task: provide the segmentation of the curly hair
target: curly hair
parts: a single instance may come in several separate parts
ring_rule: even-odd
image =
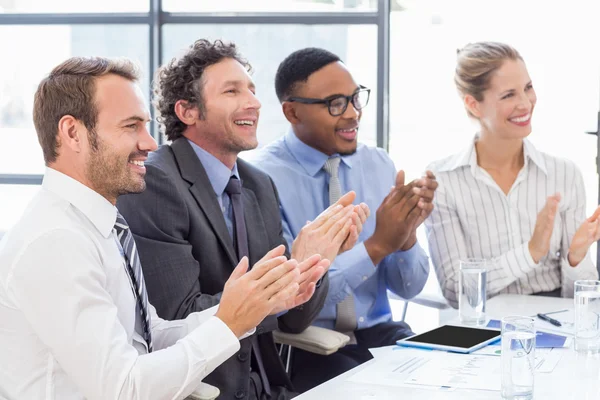
[[[239,54],[235,43],[228,43],[218,40],[211,42],[205,39],[201,39],[194,42],[183,56],[174,58],[166,65],[159,69],[153,84],[154,102],[157,112],[157,120],[160,125],[160,130],[172,141],[182,136],[187,126],[179,119],[175,112],[175,105],[178,100],[188,101],[188,108],[198,107],[202,119],[205,109],[203,95],[203,83],[201,79],[206,68],[227,58],[234,59],[244,66],[248,72],[251,72],[251,65]]]

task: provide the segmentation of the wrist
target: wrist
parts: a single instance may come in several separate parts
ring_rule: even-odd
[[[573,267],[577,266],[583,259],[586,256],[587,252],[587,248],[585,252],[584,252],[580,250],[573,250],[569,249],[567,259],[570,265]]]
[[[233,333],[237,338],[241,337],[247,330],[244,329],[237,324],[233,321],[232,321],[221,313],[219,311],[221,310],[219,310],[215,313],[215,317],[219,318]]]
[[[383,246],[372,236],[364,242],[365,248],[374,265],[378,265],[387,255],[392,253]]]
[[[528,244],[528,249],[533,260],[536,264],[538,264],[543,256],[543,254],[535,249],[535,248],[530,241]]]
[[[405,243],[400,249],[401,251],[405,251],[409,250],[415,245],[417,241],[416,232],[413,231]]]

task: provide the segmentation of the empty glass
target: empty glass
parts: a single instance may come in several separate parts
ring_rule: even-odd
[[[503,399],[527,400],[533,398],[535,357],[535,341],[536,337],[535,324],[535,319],[531,317],[515,316],[510,316],[502,319],[501,348],[502,379],[501,384],[501,394]]]
[[[575,314],[575,348],[578,352],[595,353],[600,352],[600,281],[594,280],[579,280],[575,282],[574,294]]]
[[[459,291],[458,303],[459,305],[459,314],[461,323],[468,325],[482,325],[485,323],[486,285],[488,261],[481,259],[468,259],[460,262]]]

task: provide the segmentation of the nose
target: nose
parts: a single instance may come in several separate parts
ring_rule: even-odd
[[[249,90],[248,93],[248,97],[246,107],[246,109],[250,109],[259,110],[262,106],[260,101],[259,101],[257,96],[253,92]]]
[[[532,104],[532,100],[526,92],[524,92],[520,95],[519,100],[520,100],[518,105],[517,105],[519,109],[527,110],[531,109]]]
[[[345,111],[342,116],[346,119],[357,119],[360,115],[361,112],[355,108],[353,103],[350,101]]]
[[[141,151],[148,152],[155,151],[158,147],[157,143],[148,130],[144,124],[143,131],[140,132],[140,136],[138,142],[138,149]]]

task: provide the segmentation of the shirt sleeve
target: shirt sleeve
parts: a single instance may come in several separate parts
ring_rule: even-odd
[[[582,175],[575,165],[570,164],[574,171],[574,177],[572,187],[569,193],[564,193],[568,200],[567,208],[561,212],[562,226],[561,249],[562,288],[564,297],[573,297],[574,293],[574,282],[577,280],[583,280],[587,279],[594,280],[598,280],[598,271],[592,261],[589,251],[581,262],[573,268],[568,261],[568,253],[571,242],[577,230],[586,218],[586,200],[585,188]]]
[[[465,234],[454,201],[445,189],[444,184],[438,177],[439,185],[434,198],[434,208],[431,214],[425,222],[430,252],[435,270],[444,296],[454,308],[458,306],[458,293],[460,261],[470,257],[468,252]],[[538,266],[533,259],[528,248],[528,242],[525,242],[493,259],[487,273],[487,291],[488,297],[494,296],[512,283],[521,278]]]
[[[67,229],[58,229],[37,238],[26,248],[15,264],[8,283],[9,293],[38,337],[47,347],[57,362],[87,399],[182,399],[194,391],[200,381],[239,349],[239,342],[230,329],[219,319],[207,313],[193,317],[171,336],[162,334],[159,319],[153,321],[152,326],[162,347],[173,344],[167,348],[142,355],[128,342],[126,331],[119,318],[119,312],[112,295],[107,290],[108,279],[100,252],[92,242],[79,232]]]
[[[385,257],[377,268],[383,269],[387,288],[399,296],[405,299],[409,299],[414,297],[421,292],[426,283],[429,272],[429,264],[428,257],[417,241],[414,246],[409,250],[396,252]]]

